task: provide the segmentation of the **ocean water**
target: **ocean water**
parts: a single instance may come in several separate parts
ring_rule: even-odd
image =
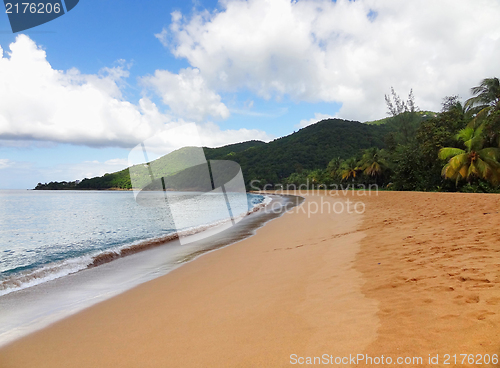
[[[302,202],[299,197],[247,195],[245,206],[232,206],[235,211],[229,220],[227,209],[220,205],[221,199],[213,196],[196,198],[192,193],[180,193],[176,196],[169,195],[170,204],[177,212],[174,217],[164,204],[154,204],[155,194],[151,194],[151,205],[141,206],[136,203],[133,192],[55,191],[0,191],[0,347],[81,310],[169,272],[199,256],[253,235],[257,228]],[[178,217],[188,218],[194,221],[180,223],[191,225],[186,229],[180,229],[199,240],[184,243],[175,234]]]
[[[74,273],[81,270],[115,259],[124,254],[129,254],[171,239],[177,230],[204,228],[226,221],[228,216],[225,208],[220,206],[221,195],[194,195],[190,193],[179,193],[169,194],[170,206],[166,205],[158,200],[158,196],[152,195],[147,205],[138,205],[132,192],[92,191],[0,191],[0,296]],[[234,215],[242,215],[265,201],[263,196],[248,193],[246,202]],[[185,224],[179,225],[179,218],[190,220]],[[175,222],[170,207],[176,207]]]

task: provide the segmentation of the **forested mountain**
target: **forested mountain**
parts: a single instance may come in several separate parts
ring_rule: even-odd
[[[333,157],[347,158],[366,148],[373,147],[384,148],[384,138],[393,128],[387,125],[373,126],[354,121],[349,121],[338,119],[327,119],[304,128],[293,134],[280,138],[262,146],[245,150],[230,156],[220,157],[218,159],[232,159],[241,165],[245,181],[247,185],[253,180],[260,180],[262,184],[271,183],[269,184],[283,183],[283,180],[295,172],[324,168]]]
[[[255,179],[261,180],[262,184],[280,182],[294,172],[324,168],[333,157],[345,158],[355,155],[358,151],[371,147],[384,148],[384,137],[389,133],[397,129],[392,124],[374,125],[369,125],[354,121],[349,121],[338,119],[327,119],[302,129],[292,134],[267,143],[259,141],[250,141],[225,146],[218,148],[204,148],[205,155],[208,160],[233,160],[241,165],[246,184]],[[115,173],[107,174],[101,177],[87,178],[79,182],[53,182],[46,184],[39,183],[35,189],[39,190],[48,189],[131,189],[129,168]],[[166,176],[174,174],[177,168],[183,161],[183,157],[186,153],[186,149],[179,149],[151,163]]]

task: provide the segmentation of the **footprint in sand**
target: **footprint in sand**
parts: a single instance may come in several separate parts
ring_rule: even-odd
[[[438,286],[433,286],[428,288],[428,290],[439,291],[452,291],[456,290],[452,287],[450,286],[440,285]]]
[[[488,317],[486,316],[496,315],[494,314],[496,313],[485,310],[481,310],[474,316],[479,320],[484,320]]]
[[[486,299],[486,304],[492,305],[496,305],[500,303],[500,297],[494,297],[492,298],[491,298],[487,300]]]
[[[450,319],[454,319],[460,317],[460,315],[458,314],[450,314],[442,316],[439,318],[447,320]]]
[[[479,303],[480,297],[479,299],[479,295],[470,295],[465,298],[465,302],[468,303],[472,304],[475,303]]]

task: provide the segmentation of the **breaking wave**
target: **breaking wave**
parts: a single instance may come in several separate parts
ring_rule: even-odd
[[[231,221],[231,219],[226,219],[217,222],[186,229],[159,237],[140,241],[86,255],[55,262],[39,267],[35,269],[22,271],[8,276],[0,280],[0,296],[24,289],[69,275],[85,269],[96,267],[122,257],[128,256],[148,249],[163,245],[171,241],[179,239],[179,237],[193,235],[224,224]],[[257,204],[247,212],[237,218],[245,217],[260,210],[272,201],[272,198],[266,196],[263,201]]]

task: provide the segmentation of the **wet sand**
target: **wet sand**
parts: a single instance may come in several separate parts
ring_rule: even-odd
[[[361,201],[367,206],[364,214],[328,211],[325,203],[345,202],[346,198],[323,195],[308,195],[302,206],[267,224],[253,237],[201,257],[168,274],[92,307],[0,349],[0,367],[280,367],[302,362],[300,358],[329,356],[336,367],[334,359],[360,354],[376,357],[423,357],[422,366],[429,366],[427,357],[439,355],[439,362],[431,366],[444,366],[444,354],[477,354],[499,354],[500,253],[500,195],[382,192],[370,197],[351,192],[346,197],[352,201]],[[306,213],[323,205],[323,213]]]

